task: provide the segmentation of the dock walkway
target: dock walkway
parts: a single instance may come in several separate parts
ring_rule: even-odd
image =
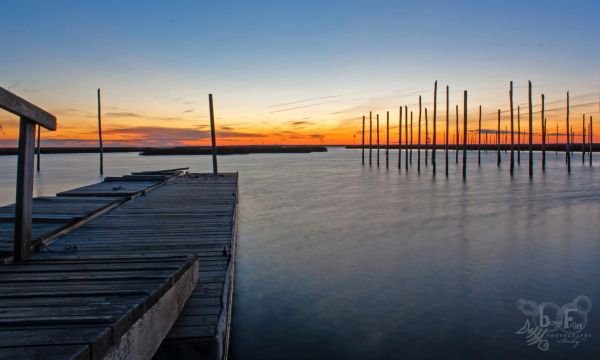
[[[172,358],[219,359],[226,358],[227,352],[234,270],[236,215],[238,192],[238,174],[182,174],[164,179],[153,178],[154,173],[137,174],[146,179],[109,179],[103,183],[81,188],[77,191],[60,193],[65,198],[87,196],[91,199],[110,198],[115,196],[114,192],[120,192],[131,199],[80,226],[76,229],[46,245],[40,252],[33,254],[32,263],[50,266],[56,262],[72,261],[90,271],[104,271],[103,262],[109,268],[114,265],[122,272],[129,265],[140,279],[162,276],[164,280],[154,279],[152,285],[160,287],[165,279],[182,270],[190,260],[179,265],[163,267],[158,262],[166,259],[197,259],[197,281],[184,307],[155,356],[159,358]],[[154,263],[155,267],[144,268],[143,275],[133,264],[137,262],[132,257],[146,259]],[[104,283],[83,277],[76,279],[90,287]],[[5,351],[18,346],[0,342],[0,358]],[[4,330],[2,320],[9,312],[0,314],[0,332]],[[4,307],[6,300],[0,294],[0,307]],[[130,281],[133,290],[137,288],[136,281]],[[43,313],[53,315],[45,306]],[[134,184],[151,181],[139,187]],[[89,344],[84,338],[78,344]],[[0,273],[0,281],[7,278]],[[34,265],[21,265],[33,269]],[[35,348],[45,344],[36,343]]]

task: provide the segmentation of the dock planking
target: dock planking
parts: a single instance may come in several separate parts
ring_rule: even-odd
[[[231,309],[235,247],[236,212],[238,192],[237,174],[188,174],[175,177],[143,196],[134,198],[108,213],[89,222],[75,231],[50,244],[49,249],[77,248],[76,252],[70,255],[71,259],[96,257],[118,259],[129,255],[159,256],[164,254],[186,256],[193,255],[198,256],[199,271],[197,284],[181,314],[156,354],[156,358],[205,358],[218,359],[226,357]],[[34,258],[50,260],[62,256],[59,251],[42,251]]]
[[[34,259],[24,265],[0,266],[0,280],[3,285],[0,289],[0,359],[90,359],[113,358],[150,358],[176,319],[195,286],[198,274],[197,256],[160,256],[154,257],[132,256],[116,258],[105,257],[75,258],[68,255],[51,259]]]
[[[118,197],[91,198],[87,197],[38,197],[33,199],[32,206],[32,248],[35,249],[51,240],[55,237],[75,226],[76,224],[91,218],[109,210],[117,206],[127,199]],[[8,258],[12,255],[14,238],[15,204],[0,207],[0,257],[4,258]]]

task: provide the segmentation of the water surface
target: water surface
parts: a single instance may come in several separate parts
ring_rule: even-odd
[[[477,167],[475,154],[469,154],[468,180],[464,183],[452,153],[449,179],[444,176],[442,152],[438,152],[438,176],[431,177],[431,167],[423,166],[420,176],[416,171],[416,155],[410,171],[398,170],[396,152],[391,153],[391,168],[360,166],[360,151],[331,148],[329,153],[239,155],[218,158],[221,171],[240,171],[239,231],[231,348],[232,359],[378,359],[411,358],[423,359],[508,358],[597,358],[599,352],[600,288],[596,282],[600,277],[600,168],[583,166],[579,155],[574,156],[572,174],[567,176],[563,154],[550,153],[547,173],[542,175],[536,153],[536,172],[532,181],[528,179],[525,152],[512,180],[508,174],[508,154],[503,153],[502,168],[496,167],[496,153],[483,153],[483,167]],[[546,353],[526,344],[525,336],[514,333],[524,325],[525,317],[515,306],[518,299],[566,304],[579,295],[585,295],[598,304],[590,313],[585,332],[593,336],[573,349],[571,345],[551,343]],[[96,155],[90,154],[43,155],[42,173],[35,178],[35,195],[47,195],[99,180]],[[192,171],[210,171],[210,156],[177,156],[143,157],[132,154],[106,154],[106,175],[120,175],[136,170],[191,166]],[[16,161],[14,157],[0,157],[0,203],[12,203]]]

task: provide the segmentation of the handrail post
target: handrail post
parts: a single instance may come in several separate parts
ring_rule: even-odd
[[[32,221],[33,174],[34,168],[35,128],[35,123],[24,117],[21,117],[20,121],[19,142],[17,168],[16,199],[14,236],[15,236],[13,257],[14,263],[22,263],[30,259],[31,253]]]
[[[211,134],[212,152],[213,174],[217,174],[218,172],[217,161],[216,136],[215,132],[214,115],[214,111],[212,94],[209,94],[209,102],[210,120]]]

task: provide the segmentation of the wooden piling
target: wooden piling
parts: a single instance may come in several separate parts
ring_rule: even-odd
[[[407,146],[408,144],[408,110],[406,104],[405,106],[405,112],[404,110],[405,116],[405,170],[408,171],[408,167],[409,163],[408,156],[409,150]],[[412,119],[412,114],[411,117]]]
[[[532,86],[531,81],[528,81],[528,94],[529,116],[529,177],[532,178],[533,176],[533,121],[532,112],[533,114],[532,107]]]
[[[364,167],[365,161],[365,117],[363,114],[362,123],[362,164]]]
[[[402,153],[401,149],[402,141],[402,111],[403,109],[401,105],[399,108],[399,129],[398,148],[398,169],[401,169],[401,163]]]
[[[419,94],[419,106],[418,127],[418,136],[417,143],[418,141],[417,152],[417,169],[418,173],[420,173],[420,169],[421,161],[420,162],[421,154],[421,112],[422,108],[421,97]]]
[[[545,96],[543,93],[541,96],[541,109],[542,131],[542,171],[545,172],[546,162],[545,145],[546,147],[546,129],[545,108]]]
[[[459,148],[460,139],[459,138],[459,120],[458,105],[456,105],[456,144],[455,149],[456,147],[456,152],[455,156],[456,160],[455,159],[456,164],[458,164]]]
[[[582,148],[581,153],[582,151],[582,164],[585,164],[585,149],[586,135],[585,130],[586,126],[585,119],[585,114],[583,114],[582,125]]]
[[[555,141],[555,154],[559,153],[558,152],[558,145],[559,143],[558,138],[559,126],[557,122],[556,126]]]
[[[514,117],[513,94],[513,81],[510,81],[510,88],[509,92],[510,102],[510,116],[511,142],[510,165],[510,175],[513,176],[514,172]]]
[[[40,141],[41,139],[41,126],[37,125],[37,138],[36,157],[37,155],[36,169],[39,174],[41,167],[40,159],[41,151]]]
[[[372,113],[370,110],[369,115],[369,122],[370,120],[369,126],[370,124],[369,131],[369,166],[372,166]]]
[[[592,166],[592,162],[593,146],[593,122],[592,117],[590,114],[589,127],[589,165]]]
[[[101,90],[99,87],[97,90],[97,95],[98,125],[99,147],[99,165],[100,175],[103,175],[103,146],[102,135],[101,114]]]
[[[501,153],[500,134],[500,126],[501,116],[500,109],[498,109],[497,127],[496,141],[497,147],[497,166],[500,167],[501,161]]]
[[[429,142],[428,133],[428,111],[426,107],[424,108],[425,112],[425,166],[429,165],[428,164],[428,147]]]
[[[412,166],[412,157],[413,139],[413,113],[411,110],[410,115],[410,163]]]
[[[463,179],[466,180],[467,162],[467,92],[465,89],[464,94],[464,99],[463,120],[463,173]]]
[[[567,97],[566,118],[566,139],[567,137],[566,144],[566,158],[568,174],[572,173],[571,172],[571,168],[570,147],[569,135],[570,123],[569,118],[570,112],[569,97],[569,93],[567,90]]]
[[[518,137],[517,142],[518,140],[517,151],[517,165],[520,166],[520,162],[521,156],[520,158],[521,140],[520,121],[520,106],[518,106],[517,109],[517,129]]]
[[[377,167],[379,167],[379,114],[376,115],[377,119]]]
[[[216,133],[215,130],[214,111],[213,98],[212,94],[209,94],[209,109],[210,117],[211,139],[212,160],[213,168],[213,174],[218,174],[217,157]]]
[[[483,106],[479,105],[479,112],[478,131],[478,165],[481,165],[481,132],[482,112],[482,107]]]
[[[385,153],[386,163],[386,168],[389,168],[389,111],[386,111],[386,149]]]
[[[376,153],[377,167],[381,166],[380,165],[380,139],[379,134],[380,136],[379,121],[379,114],[376,114],[376,142],[377,140],[376,148],[377,152]]]
[[[437,129],[436,125],[437,119],[437,79],[434,84],[434,94],[433,115],[433,141],[432,160],[433,174],[435,177],[436,173],[436,154],[437,140],[436,135]]]
[[[446,121],[445,142],[445,173],[446,177],[448,177],[449,171],[449,155],[448,151],[449,131],[449,86],[446,86]]]

